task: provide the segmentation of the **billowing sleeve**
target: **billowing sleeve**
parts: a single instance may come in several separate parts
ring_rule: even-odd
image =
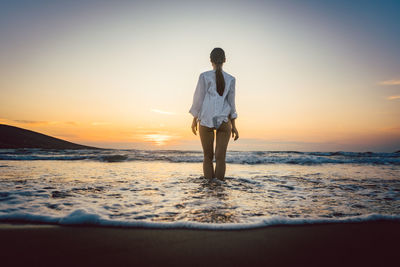
[[[194,117],[198,118],[204,99],[206,91],[206,87],[204,78],[202,74],[200,74],[199,77],[197,85],[194,93],[192,106],[191,107],[189,111]]]
[[[228,97],[228,102],[231,107],[230,118],[233,119],[237,118],[237,115],[235,101],[235,90],[236,78],[233,78],[233,82],[232,80],[230,87],[231,86],[230,90],[227,97]]]

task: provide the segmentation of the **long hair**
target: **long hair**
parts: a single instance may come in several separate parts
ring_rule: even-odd
[[[225,59],[225,54],[223,49],[221,48],[214,48],[211,52],[210,56],[211,62],[213,62],[216,66],[216,73],[215,71],[216,79],[217,91],[220,96],[222,96],[224,91],[225,86],[225,82],[222,71],[222,65]]]

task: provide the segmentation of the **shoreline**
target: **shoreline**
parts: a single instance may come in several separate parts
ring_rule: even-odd
[[[400,237],[400,222],[392,221],[374,221],[369,222],[334,223],[307,225],[284,225],[250,229],[224,230],[178,229],[160,229],[53,225],[39,224],[0,224],[1,255],[3,266],[19,266],[23,265],[44,266],[198,266],[292,266],[301,264],[311,266],[383,266],[396,262]]]

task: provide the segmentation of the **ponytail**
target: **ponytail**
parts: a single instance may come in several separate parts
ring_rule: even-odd
[[[215,48],[211,51],[210,56],[211,62],[215,63],[216,69],[215,73],[216,77],[216,81],[217,91],[220,96],[222,96],[224,92],[225,86],[225,82],[222,71],[222,65],[225,61],[225,53],[223,49],[218,47],[216,48]]]
[[[225,86],[225,82],[222,71],[222,64],[216,64],[216,72],[215,70],[216,79],[217,91],[220,96],[222,96],[224,92]]]

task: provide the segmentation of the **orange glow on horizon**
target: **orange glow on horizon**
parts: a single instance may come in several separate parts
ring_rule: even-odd
[[[279,1],[249,1],[212,2],[214,10],[226,10],[217,16],[202,2],[161,2],[155,6],[147,2],[130,1],[116,5],[71,3],[71,8],[65,8],[58,3],[45,8],[37,8],[11,3],[0,31],[3,37],[0,52],[0,100],[0,121],[77,143],[109,148],[201,149],[199,137],[192,134],[190,128],[192,118],[189,112],[199,73],[213,69],[208,56],[214,47],[222,47],[226,54],[225,71],[236,77],[236,105],[238,116],[237,123],[240,139],[230,143],[230,149],[257,150],[378,150],[391,151],[400,149],[400,69],[397,34],[397,18],[383,19],[386,14],[382,12],[367,17],[362,8],[347,9],[355,14],[341,19],[350,27],[341,27],[336,15],[351,14],[340,10],[346,6],[335,2],[338,8],[322,10],[330,5],[314,4],[305,9],[303,4],[297,3],[289,6]],[[366,24],[374,25],[373,29],[388,29],[374,33]],[[378,5],[384,9],[390,6]]]
[[[150,142],[157,146],[159,146],[166,145],[171,138],[172,137],[168,135],[156,134],[149,134],[144,136],[144,141]]]

